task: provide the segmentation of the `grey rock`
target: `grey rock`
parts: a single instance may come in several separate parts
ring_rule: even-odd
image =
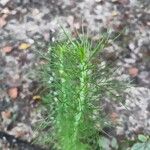
[[[128,126],[129,129],[137,126],[136,131],[137,133],[140,126],[141,127],[142,127],[146,133],[148,133],[150,132],[150,128],[149,124],[150,120],[150,116],[148,115],[147,106],[150,105],[150,90],[146,88],[140,87],[134,87],[132,88],[131,88],[126,91],[127,93],[125,105],[127,107],[127,111],[131,112],[130,113],[128,125],[130,124],[132,126]]]
[[[0,0],[0,4],[4,6],[11,0]]]

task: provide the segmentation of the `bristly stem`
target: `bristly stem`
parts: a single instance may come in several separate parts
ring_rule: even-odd
[[[87,56],[88,54],[86,50],[85,49],[81,49],[81,50],[80,54],[81,52],[80,68],[81,72],[80,79],[80,85],[79,89],[80,91],[78,101],[78,107],[77,109],[78,111],[75,117],[75,128],[74,135],[75,139],[77,138],[78,130],[78,126],[80,122],[81,118],[83,114],[81,113],[83,112],[85,108],[84,109],[84,104],[86,100],[86,91],[88,87],[86,86],[88,85],[85,85],[87,81],[86,81],[88,77],[87,70],[87,68],[86,70],[87,66],[86,62],[88,57]]]
[[[100,110],[95,110],[95,106],[103,95],[108,93],[111,94],[110,88],[118,92],[123,89],[122,85],[112,78],[111,72],[109,72],[110,68],[103,66],[98,67],[98,64],[94,64],[92,60],[96,59],[97,55],[105,46],[108,42],[108,37],[103,37],[95,46],[92,42],[92,40],[84,36],[80,36],[75,39],[71,38],[64,29],[64,33],[66,36],[65,40],[54,43],[51,47],[51,52],[41,57],[45,59],[49,62],[45,66],[43,72],[43,80],[47,82],[45,83],[50,89],[51,93],[48,93],[44,98],[48,116],[44,123],[43,121],[45,129],[48,125],[50,126],[53,125],[53,128],[47,132],[47,137],[45,134],[42,138],[45,144],[49,143],[54,145],[56,149],[61,150],[96,150],[98,146],[98,140],[99,132],[97,131],[96,124],[98,123],[102,129],[103,125],[99,120],[106,119],[102,117],[102,113],[100,116],[95,116],[94,112],[96,111],[100,112]],[[48,82],[52,76],[54,78],[53,82]]]

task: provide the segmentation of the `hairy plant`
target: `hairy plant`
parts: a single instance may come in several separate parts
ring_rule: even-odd
[[[100,105],[100,101],[105,95],[118,97],[117,93],[124,89],[121,82],[119,82],[113,78],[114,70],[102,63],[102,61],[98,58],[99,54],[104,48],[108,43],[108,35],[103,35],[97,43],[93,42],[88,36],[80,35],[76,38],[71,38],[64,30],[65,37],[63,40],[57,41],[52,44],[51,45],[46,53],[41,54],[42,58],[46,60],[42,67],[41,76],[45,84],[44,86],[47,87],[47,94],[43,97],[43,101],[45,108],[46,106],[45,116],[40,125],[39,130],[42,131],[40,136],[38,141],[47,145],[49,144],[53,149],[68,150],[89,150],[100,149],[100,146],[98,144],[99,136],[99,130],[101,130],[105,124],[105,118],[102,111],[102,106]],[[44,134],[42,134],[43,130],[45,130]]]

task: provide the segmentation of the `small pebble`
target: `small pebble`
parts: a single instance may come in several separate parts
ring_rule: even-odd
[[[133,50],[135,49],[135,45],[132,43],[130,43],[129,46],[130,49]]]

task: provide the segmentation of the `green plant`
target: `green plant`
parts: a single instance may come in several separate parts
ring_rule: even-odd
[[[144,136],[146,135],[139,134],[138,137],[138,141],[135,143],[134,144],[131,149],[132,150],[150,150],[150,137],[148,136]]]
[[[88,36],[80,35],[76,38],[71,38],[64,30],[65,37],[63,40],[57,41],[52,44],[47,52],[40,54],[45,61],[45,63],[42,67],[41,78],[45,84],[44,86],[47,87],[47,94],[43,98],[43,102],[46,108],[45,114],[44,118],[40,124],[39,130],[46,131],[42,136],[42,131],[38,141],[53,147],[53,149],[70,150],[93,150],[100,149],[99,142],[100,138],[99,131],[102,130],[105,125],[105,118],[102,111],[102,107],[100,104],[100,100],[105,96],[113,96],[117,97],[119,92],[124,89],[122,82],[119,82],[113,77],[115,70],[110,67],[105,65],[98,57],[100,53],[108,43],[109,39],[108,35],[103,35],[97,43],[93,42]]]
[[[113,149],[118,150],[118,145],[117,141],[114,137],[111,139],[107,138],[103,136],[102,135],[99,139],[99,149],[106,150],[112,150]]]

